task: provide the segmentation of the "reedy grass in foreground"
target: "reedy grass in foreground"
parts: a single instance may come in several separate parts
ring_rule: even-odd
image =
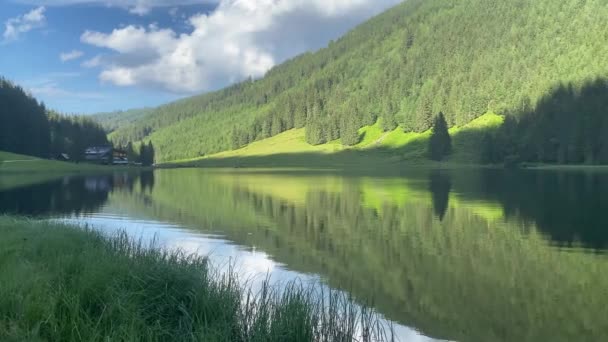
[[[371,310],[361,309],[342,293],[325,291],[295,282],[279,289],[264,282],[259,291],[241,284],[233,272],[221,274],[211,269],[206,258],[177,251],[166,251],[131,239],[123,233],[107,238],[97,232],[55,223],[33,221],[0,216],[0,341],[284,341],[382,341],[392,339],[380,320]]]

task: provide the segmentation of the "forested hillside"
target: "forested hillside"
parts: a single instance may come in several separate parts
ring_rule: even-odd
[[[90,118],[80,117],[69,117],[47,110],[44,104],[39,102],[20,87],[5,79],[0,76],[0,151],[10,152],[45,158],[54,157],[61,153],[68,153],[72,159],[77,161],[83,159],[85,147],[108,144],[107,136],[101,126]]]
[[[556,1],[552,0],[409,0],[362,25],[318,52],[305,54],[274,68],[261,80],[249,80],[220,91],[186,99],[157,108],[112,133],[110,138],[122,146],[129,141],[152,140],[157,150],[157,160],[164,161],[197,157],[240,147],[294,128],[306,127],[306,142],[315,145],[340,139],[343,145],[356,145],[360,138],[358,128],[380,121],[382,129],[422,132],[430,128],[436,113],[443,112],[449,126],[463,125],[487,112],[510,116],[506,121],[510,127],[519,127],[518,135],[527,139],[515,142],[510,131],[489,134],[485,139],[492,147],[482,152],[488,162],[512,156],[532,161],[601,162],[606,144],[598,139],[586,141],[585,136],[599,132],[608,125],[603,100],[585,105],[585,114],[579,111],[576,101],[584,98],[578,95],[591,84],[601,84],[608,75],[608,64],[603,62],[608,53],[608,32],[605,28],[605,20],[608,16],[608,3],[603,0]],[[561,96],[570,96],[567,107],[558,115],[549,114],[535,115],[538,104],[543,112],[564,100]]]
[[[24,90],[5,79],[0,76],[0,151],[4,151],[35,156],[42,156],[48,153],[48,144],[50,140],[50,126],[46,114],[46,110],[45,106],[32,97],[26,94]]]
[[[110,133],[118,129],[118,128],[126,126],[135,122],[139,119],[144,117],[153,110],[149,108],[143,108],[141,109],[135,109],[123,111],[118,111],[103,113],[99,113],[94,115],[94,120],[98,122],[106,131]]]

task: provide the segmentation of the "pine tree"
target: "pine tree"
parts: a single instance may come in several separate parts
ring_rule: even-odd
[[[440,161],[450,154],[452,149],[451,142],[451,138],[449,134],[447,123],[445,119],[444,115],[441,111],[435,118],[431,135],[428,148],[429,158],[436,161]]]
[[[147,162],[147,148],[146,144],[142,142],[139,148],[139,157],[140,157],[139,161],[142,165],[146,166]]]
[[[360,138],[357,126],[353,119],[343,118],[341,125],[341,140],[343,145],[348,146],[353,146],[360,142]]]
[[[154,164],[155,160],[155,151],[152,143],[151,141],[147,144],[143,142],[140,146],[140,162],[141,162],[143,166],[150,166]]]
[[[148,156],[147,155],[149,166],[155,164],[155,149],[151,140],[149,142],[147,150]]]
[[[127,153],[127,159],[130,161],[128,162],[132,162],[138,159],[138,157],[133,147],[133,146],[132,142],[129,141],[126,146],[125,149],[126,155]]]

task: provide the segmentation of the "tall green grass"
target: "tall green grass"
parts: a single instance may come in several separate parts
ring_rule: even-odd
[[[344,294],[294,282],[275,288],[265,281],[259,291],[240,282],[235,273],[213,271],[206,258],[177,251],[169,251],[131,239],[124,233],[108,237],[94,231],[55,223],[33,221],[0,216],[0,341],[329,341],[383,341],[392,339],[387,328],[374,312],[356,305]]]

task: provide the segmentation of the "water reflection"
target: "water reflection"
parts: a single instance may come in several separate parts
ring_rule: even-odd
[[[23,188],[10,189],[0,192],[0,206],[2,213],[19,215],[36,216],[51,214],[64,214],[94,211],[107,201],[109,192],[112,187],[108,179],[96,177],[72,178],[68,177],[61,179],[46,183]]]
[[[602,340],[608,333],[607,313],[608,263],[601,253],[606,247],[608,223],[600,197],[608,188],[608,175],[598,174],[484,170],[418,172],[401,177],[350,177],[327,174],[273,174],[238,172],[215,172],[181,169],[137,175],[113,175],[93,179],[79,178],[0,193],[2,211],[21,213],[77,214],[74,219],[110,229],[127,228],[135,235],[163,234],[167,246],[205,254],[210,253],[220,263],[233,258],[244,260],[243,273],[259,274],[268,271],[279,278],[296,276],[320,279],[331,287],[347,291],[362,304],[373,299],[374,307],[389,319],[415,328],[432,337],[455,340],[504,341],[571,340]],[[41,194],[40,202],[27,203],[26,194]],[[419,336],[406,329],[408,338]],[[25,203],[16,206],[11,198]]]
[[[139,174],[138,174],[140,182],[140,186],[143,192],[144,191],[152,191],[155,183],[154,179],[154,172],[150,171],[146,171]]]
[[[7,214],[29,216],[45,216],[50,215],[55,216],[60,215],[89,213],[98,211],[108,201],[110,193],[115,190],[123,190],[131,193],[135,190],[135,186],[139,179],[141,190],[151,191],[154,185],[154,177],[153,172],[143,172],[141,173],[118,173],[106,175],[78,176],[68,176],[43,183],[22,187],[11,188],[0,191],[0,213]]]
[[[608,202],[603,198],[608,192],[608,174],[593,172],[574,172],[530,171],[506,172],[494,170],[485,170],[463,181],[459,190],[467,201],[482,199],[499,203],[503,208],[505,217],[510,220],[523,220],[533,223],[550,238],[553,244],[562,247],[582,247],[602,251],[608,248]]]
[[[429,190],[432,196],[433,206],[436,215],[442,222],[448,209],[449,200],[449,196],[451,189],[451,179],[449,173],[445,171],[433,170],[430,174],[429,186]]]

